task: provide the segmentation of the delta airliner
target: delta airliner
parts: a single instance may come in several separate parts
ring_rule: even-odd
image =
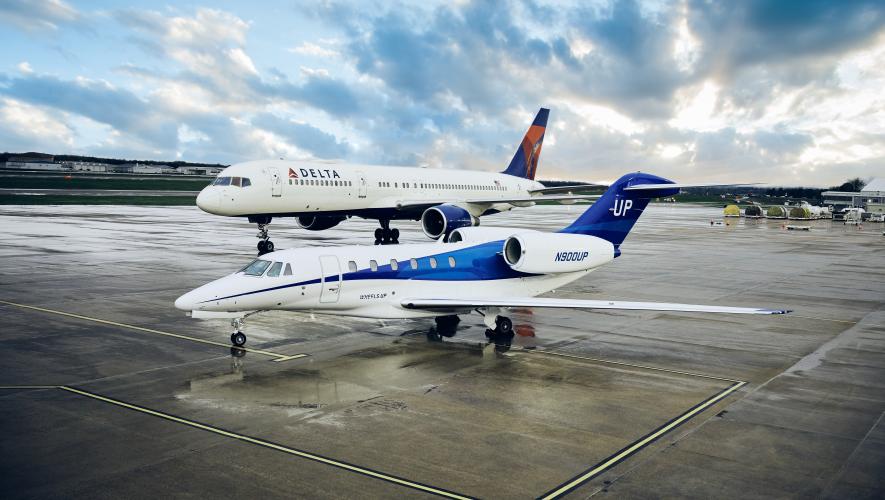
[[[550,110],[541,108],[516,151],[507,169],[500,173],[461,170],[350,164],[333,162],[272,160],[247,162],[233,165],[221,172],[212,184],[202,190],[197,199],[197,205],[206,212],[223,216],[244,217],[259,227],[258,255],[275,250],[269,238],[267,225],[275,218],[294,217],[300,226],[309,230],[326,230],[353,216],[378,220],[381,227],[375,230],[376,244],[398,242],[399,230],[390,228],[391,220],[420,220],[425,234],[434,239],[447,236],[453,229],[478,225],[481,216],[533,205],[538,201],[547,200],[569,203],[599,196],[572,194],[588,187],[584,185],[549,188],[534,180]]]

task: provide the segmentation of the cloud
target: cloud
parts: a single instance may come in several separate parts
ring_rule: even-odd
[[[540,175],[592,180],[613,179],[626,170],[642,169],[684,180],[724,180],[740,172],[742,180],[832,184],[849,174],[840,167],[867,172],[885,157],[885,20],[882,3],[862,0],[790,2],[710,2],[703,0],[612,0],[567,4],[531,0],[442,2],[405,10],[397,5],[326,2],[275,16],[274,22],[292,28],[284,33],[262,16],[249,17],[215,8],[79,12],[60,2],[29,3],[16,0],[0,5],[0,21],[22,23],[65,34],[65,50],[79,54],[77,28],[88,19],[106,23],[91,32],[104,43],[125,43],[120,51],[109,50],[102,60],[114,70],[109,77],[95,60],[71,60],[69,68],[40,68],[49,48],[27,45],[34,53],[16,54],[8,68],[23,60],[15,74],[0,75],[0,98],[58,116],[70,134],[59,128],[51,134],[83,147],[83,119],[108,127],[95,149],[227,162],[266,157],[342,157],[351,161],[502,170],[539,106],[553,108]],[[23,24],[11,34],[30,39]]]
[[[47,30],[57,30],[60,25],[75,23],[81,18],[80,13],[75,9],[62,0],[4,0],[0,5],[0,20],[27,32],[34,33]]]
[[[174,148],[176,141],[174,129],[170,121],[154,113],[148,104],[127,90],[117,88],[104,81],[79,78],[73,81],[66,81],[50,75],[27,74],[16,78],[7,78],[4,85],[0,85],[0,94],[36,105],[50,107],[87,117],[97,122],[108,124],[117,130],[135,135],[163,148]]]
[[[350,148],[346,141],[340,141],[334,136],[308,124],[283,119],[268,113],[254,117],[251,121],[252,125],[276,134],[301,149],[307,151],[317,158],[330,159],[344,158],[348,153]]]
[[[0,142],[6,145],[15,144],[18,151],[56,150],[61,144],[69,148],[74,146],[75,131],[45,109],[10,98],[0,98]]]
[[[340,52],[309,42],[303,42],[301,45],[288,49],[288,51],[297,54],[304,55],[327,58],[340,56]]]

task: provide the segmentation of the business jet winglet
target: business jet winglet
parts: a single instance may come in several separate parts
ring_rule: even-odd
[[[529,307],[669,311],[689,313],[783,314],[790,311],[776,309],[664,303],[561,299],[536,297],[581,278],[621,255],[621,244],[652,198],[675,195],[681,185],[654,175],[638,172],[625,175],[609,187],[601,197],[568,226],[554,233],[521,229],[486,227],[435,228],[448,236],[447,242],[377,246],[371,245],[291,249],[268,253],[235,272],[180,296],[174,305],[195,317],[232,317],[235,329],[230,342],[241,347],[247,340],[241,329],[244,317],[257,311],[282,310],[377,318],[436,318],[438,328],[452,328],[457,322],[457,314],[479,312],[493,335],[512,336],[513,322],[501,312],[511,307]]]

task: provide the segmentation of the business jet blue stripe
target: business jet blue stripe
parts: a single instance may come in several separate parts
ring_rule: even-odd
[[[342,274],[342,281],[373,280],[408,280],[431,281],[483,281],[532,276],[537,275],[513,270],[498,253],[504,241],[500,240],[449,252],[434,254],[415,258],[418,262],[418,269],[412,269],[409,260],[398,261],[398,270],[393,270],[391,264],[379,265],[377,271],[373,271],[369,268],[361,269],[355,272],[346,272]],[[321,283],[320,277],[309,280],[276,286],[213,299],[204,302],[211,302],[288,288]],[[456,268],[449,267],[448,259],[451,255],[456,260]],[[431,268],[429,262],[430,257],[437,259],[437,268]],[[337,281],[338,275],[334,274],[325,277],[325,281]]]

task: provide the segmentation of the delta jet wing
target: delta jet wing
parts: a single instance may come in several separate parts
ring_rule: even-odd
[[[769,315],[790,313],[790,310],[703,305],[672,303],[640,302],[546,298],[521,298],[487,299],[403,299],[400,304],[406,309],[440,310],[458,310],[493,307],[504,308],[522,307],[529,308],[607,309],[614,310],[630,310],[684,312]]]
[[[459,204],[491,205],[496,204],[505,203],[517,205],[531,202],[548,201],[566,201],[595,200],[600,198],[602,194],[594,195],[563,195],[541,196],[516,196],[504,198],[493,198],[452,200],[446,203]],[[427,207],[436,206],[442,204],[439,202],[432,202],[417,200],[403,200],[396,203],[397,208],[402,209],[408,208]]]

